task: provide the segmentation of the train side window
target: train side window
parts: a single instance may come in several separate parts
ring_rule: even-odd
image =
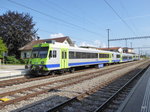
[[[109,58],[109,54],[99,54],[99,58]]]
[[[64,59],[64,52],[62,50],[62,59]]]
[[[69,59],[73,59],[74,55],[74,52],[70,51],[69,54]]]
[[[71,59],[75,59],[76,57],[76,52],[70,51],[69,54],[69,58]]]
[[[76,58],[80,58],[80,52],[76,52]]]
[[[98,58],[98,53],[95,53],[95,54],[96,57],[94,58]]]
[[[87,54],[87,58],[90,58],[90,54],[88,52]]]
[[[81,56],[83,57],[81,58],[86,58],[86,53],[83,52]]]
[[[112,54],[112,57],[114,57],[114,54]]]
[[[53,50],[53,58],[56,58],[57,54],[56,50]]]
[[[67,52],[64,52],[64,59],[67,59]]]
[[[120,55],[117,55],[117,58],[120,58]]]
[[[49,54],[49,58],[52,58],[52,51],[50,51]]]

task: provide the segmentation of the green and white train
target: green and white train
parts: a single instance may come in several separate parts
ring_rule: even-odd
[[[74,71],[76,67],[85,66],[92,66],[101,67],[105,64],[119,63],[132,61],[140,59],[139,58],[139,56],[135,54],[131,54],[114,52],[100,50],[85,48],[73,47],[60,43],[54,42],[50,42],[52,43],[44,43],[36,45],[33,47],[31,57],[28,62],[28,63],[25,67],[27,70],[28,68],[28,74],[36,76],[43,75],[53,74],[57,72],[63,73],[63,72],[67,71],[72,72]]]

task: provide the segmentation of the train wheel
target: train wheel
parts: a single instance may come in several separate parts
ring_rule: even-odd
[[[60,70],[59,72],[60,74],[64,74],[66,72],[64,70]]]
[[[55,75],[55,72],[53,71],[49,74],[51,75]]]
[[[69,72],[70,70],[70,73],[73,73],[75,70],[75,68],[70,68]]]

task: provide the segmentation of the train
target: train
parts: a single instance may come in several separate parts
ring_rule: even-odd
[[[83,48],[70,46],[62,43],[54,42],[49,42],[47,43],[43,43],[35,45],[33,47],[30,59],[29,59],[27,65],[26,63],[25,67],[28,71],[27,75],[28,74],[35,76],[40,76],[52,74],[68,72],[74,72],[76,68],[84,67],[88,66],[92,66],[100,68],[101,67],[108,64],[113,64],[127,62],[138,60],[141,58],[136,54],[123,53],[108,51],[101,50],[88,48]]]

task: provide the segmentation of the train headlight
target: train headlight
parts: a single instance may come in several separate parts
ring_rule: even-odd
[[[44,64],[44,61],[41,61],[41,64]]]

